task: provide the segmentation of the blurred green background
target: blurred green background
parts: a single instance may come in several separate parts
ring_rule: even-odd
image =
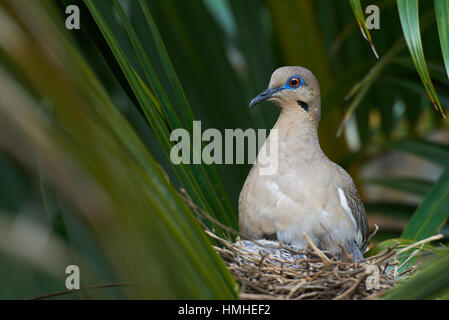
[[[249,111],[248,101],[267,87],[271,73],[281,65],[301,65],[313,71],[320,83],[322,95],[321,145],[327,156],[350,172],[358,187],[367,210],[371,231],[376,223],[380,228],[370,246],[383,246],[392,238],[420,240],[441,231],[445,236],[437,254],[427,257],[422,274],[402,285],[390,298],[448,298],[449,282],[447,250],[442,247],[449,234],[449,135],[448,124],[441,113],[449,103],[449,63],[448,0],[423,1],[409,0],[360,1],[355,0],[83,0],[0,0],[0,299],[25,299],[65,290],[66,266],[74,263],[81,269],[81,291],[52,298],[56,299],[110,299],[133,298],[168,299],[237,299],[238,286],[214,250],[191,209],[179,195],[182,187],[194,203],[225,225],[237,229],[237,198],[251,165],[173,165],[169,160],[171,130],[178,128],[192,129],[192,120],[202,120],[202,130],[213,128],[271,129],[279,111],[267,103]],[[380,30],[363,30],[363,12],[370,3],[380,8]],[[73,4],[80,8],[80,30],[65,29],[66,7]],[[370,39],[380,57],[376,58],[363,33]],[[224,231],[215,225],[217,233]]]

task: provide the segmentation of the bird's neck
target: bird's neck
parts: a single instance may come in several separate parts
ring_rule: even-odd
[[[318,159],[324,156],[319,143],[318,132],[318,122],[313,120],[309,117],[301,110],[290,108],[281,110],[278,120],[273,128],[278,130],[279,152],[283,152],[288,155],[294,155],[295,159],[297,157],[306,160]]]

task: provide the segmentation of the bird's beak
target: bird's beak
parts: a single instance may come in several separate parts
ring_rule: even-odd
[[[262,101],[264,101],[268,99],[275,93],[281,90],[283,88],[269,88],[262,92],[253,99],[251,101],[249,104],[249,108],[251,108],[258,103]]]

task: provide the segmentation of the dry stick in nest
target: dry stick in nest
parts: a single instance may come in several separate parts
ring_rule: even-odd
[[[303,234],[309,245],[313,250],[321,259],[326,265],[328,265],[332,264],[332,261],[317,247],[315,245],[306,233]]]
[[[365,273],[360,278],[353,282],[355,283],[346,291],[342,293],[335,298],[335,300],[340,300],[346,297],[350,294],[354,292],[365,278],[369,275]]]

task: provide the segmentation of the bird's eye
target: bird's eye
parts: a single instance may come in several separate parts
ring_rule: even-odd
[[[289,86],[293,88],[297,88],[300,84],[301,82],[299,78],[295,77],[294,77],[289,80]]]

